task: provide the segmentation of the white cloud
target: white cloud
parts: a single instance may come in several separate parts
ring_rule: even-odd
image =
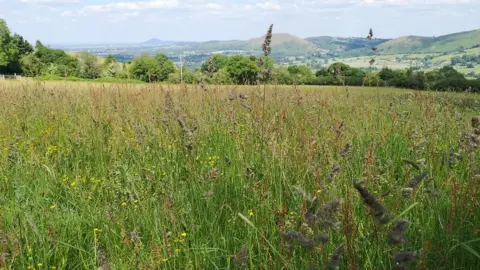
[[[79,0],[16,0],[19,2],[25,4],[32,4],[49,6],[60,5],[70,4],[74,4],[81,3],[81,1]]]
[[[226,8],[222,5],[215,3],[208,3],[206,6],[207,9],[216,10],[222,10]]]
[[[121,11],[136,10],[159,9],[165,9],[179,7],[180,5],[179,1],[175,0],[150,0],[152,1],[129,2],[121,2],[113,3],[102,5],[89,5],[84,7],[84,10],[88,12],[100,12]]]
[[[70,11],[65,11],[61,13],[60,16],[63,17],[69,17],[73,16],[73,13]]]
[[[256,7],[261,8],[259,9],[270,10],[279,10],[283,8],[277,2],[267,1],[266,2],[258,3],[257,2]]]

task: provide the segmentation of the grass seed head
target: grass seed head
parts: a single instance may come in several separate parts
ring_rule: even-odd
[[[360,194],[363,200],[372,211],[374,216],[376,219],[378,223],[383,225],[386,224],[390,221],[391,217],[387,212],[387,210],[380,202],[377,198],[368,192],[366,188],[365,188],[359,183],[355,183],[354,185],[357,190]]]
[[[344,247],[342,243],[340,246],[338,246],[332,255],[327,265],[327,269],[335,269],[337,268],[344,253]]]
[[[263,53],[264,51],[264,56],[269,56],[271,52],[271,42],[272,36],[273,24],[271,24],[268,30],[263,43],[262,45]]]
[[[406,241],[404,237],[404,232],[408,229],[409,225],[408,221],[404,220],[398,220],[396,224],[392,231],[390,231],[387,235],[388,242],[393,245],[404,244]]]

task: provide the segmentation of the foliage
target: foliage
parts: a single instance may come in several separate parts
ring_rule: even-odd
[[[12,35],[5,21],[0,18],[0,73],[5,73],[10,74],[17,73],[22,73],[21,60],[22,57],[32,52],[33,50],[32,46],[21,36],[17,34]]]
[[[175,67],[173,63],[168,58],[165,54],[160,53],[152,57],[144,54],[138,58],[134,58],[131,69],[132,75],[137,79],[147,82],[159,82],[166,81],[171,73],[175,73]]]
[[[233,83],[238,84],[256,84],[257,80],[258,72],[258,67],[256,63],[255,58],[251,58],[239,55],[234,55],[228,59],[226,66],[226,70],[232,79]]]
[[[87,53],[81,53],[77,55],[77,58],[79,62],[79,69],[78,76],[81,78],[92,79],[96,79],[101,77],[102,75],[102,69],[100,63],[98,63],[97,57],[91,54]]]
[[[200,80],[200,76],[199,74],[188,69],[183,68],[183,82],[189,84],[197,84]],[[176,69],[174,73],[170,73],[167,81],[170,83],[177,84],[181,83],[181,78],[180,69]]]
[[[294,66],[289,66],[287,69],[292,79],[296,84],[303,85],[314,84],[315,78],[314,74],[312,73],[311,69],[306,66],[302,65],[301,66],[293,65]]]

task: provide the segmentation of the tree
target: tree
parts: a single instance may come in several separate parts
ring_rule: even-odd
[[[311,70],[311,69],[306,66],[300,65],[302,66],[292,65],[294,66],[289,66],[287,69],[291,77],[295,83],[300,84],[311,84],[315,81],[315,77]]]
[[[200,70],[204,73],[214,73],[216,72],[222,68],[226,67],[227,64],[229,60],[228,56],[224,55],[217,54],[210,57],[208,61],[204,62],[201,66]]]
[[[12,38],[13,42],[18,49],[18,51],[21,56],[26,55],[33,52],[34,50],[31,44],[20,35],[15,33]]]
[[[103,64],[103,66],[105,77],[115,77],[119,70],[118,64],[116,59],[113,55],[109,54],[105,60]]]
[[[0,68],[2,67],[6,67],[10,61],[12,47],[11,49],[11,43],[10,30],[7,25],[5,21],[2,19],[0,19]]]
[[[46,47],[39,41],[37,41],[35,51],[30,57],[24,57],[22,60],[24,72],[33,76],[44,74],[48,74],[52,75],[65,77],[72,76],[77,76],[79,67],[79,63],[76,58],[68,54],[64,50],[53,49]]]
[[[289,85],[293,84],[293,80],[287,68],[285,67],[278,67],[273,70],[272,81],[276,84],[285,85]]]
[[[243,56],[239,55],[234,56],[230,57],[226,67],[226,70],[229,74],[235,84],[255,84],[257,80],[258,71],[258,67],[255,61]]]
[[[101,77],[102,70],[97,58],[97,57],[91,54],[84,52],[85,53],[80,53],[77,57],[77,58],[79,62],[79,74],[78,72],[79,77],[89,79],[96,79]]]
[[[40,76],[42,73],[43,64],[39,61],[41,60],[33,54],[29,54],[24,56],[21,58],[21,64],[24,75],[27,76],[33,77]]]
[[[146,54],[142,54],[139,58],[134,59],[131,70],[133,76],[138,79],[148,82],[165,81],[167,80],[170,74],[175,72],[175,68],[174,63],[167,59],[169,58],[164,54],[159,53],[154,57],[150,57]]]

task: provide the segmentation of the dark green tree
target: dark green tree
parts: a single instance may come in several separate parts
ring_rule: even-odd
[[[155,57],[151,57],[146,54],[142,54],[139,58],[134,59],[131,69],[132,74],[134,77],[143,81],[150,82],[166,81],[171,73],[175,73],[175,67],[172,61],[170,61],[166,55],[159,53]]]
[[[226,67],[226,70],[229,74],[235,84],[256,84],[257,80],[258,72],[258,67],[255,61],[243,56],[239,55],[234,56],[230,57]]]

